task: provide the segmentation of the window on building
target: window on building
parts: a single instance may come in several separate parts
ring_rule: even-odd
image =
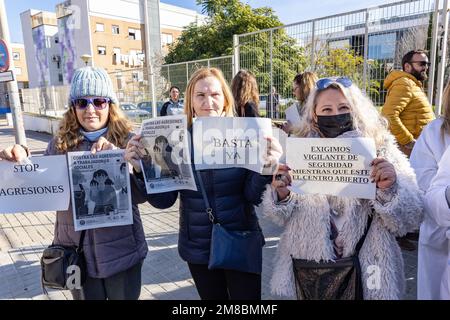
[[[99,32],[104,32],[104,24],[102,23],[96,23],[96,31]]]
[[[18,61],[16,60],[20,60],[20,53],[18,52],[13,52],[12,56],[13,54],[13,60]]]
[[[395,54],[396,44],[397,38],[396,33],[384,33],[386,34],[369,35],[368,52],[368,58],[376,60],[391,59],[395,58]]]
[[[171,34],[166,33],[162,33],[161,36],[161,41],[163,46],[169,45],[169,44],[173,43],[173,35]]]
[[[18,75],[22,75],[22,68],[18,67],[15,67],[15,74]]]
[[[116,47],[114,48],[113,49],[113,63],[116,64],[120,64],[121,62],[121,49]]]
[[[59,37],[57,36],[56,35],[54,40],[55,44],[58,44],[59,42]]]
[[[122,85],[122,73],[120,71],[122,70],[118,69],[118,70],[116,68],[117,74],[116,72],[117,88],[119,90],[121,90],[123,86]]]
[[[132,28],[128,28],[129,35],[128,38],[132,40],[141,40],[141,34],[140,30]]]
[[[120,32],[119,26],[117,25],[112,25],[112,34],[114,34],[118,35]]]
[[[99,55],[106,55],[106,47],[104,46],[97,46],[97,50]]]
[[[60,73],[58,75],[58,81],[61,83],[63,83],[63,75],[64,74]]]

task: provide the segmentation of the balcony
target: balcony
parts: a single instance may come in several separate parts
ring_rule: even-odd
[[[66,16],[71,15],[73,12],[73,10],[69,8],[71,4],[71,2],[70,0],[59,4],[56,7],[56,17],[57,19],[62,18]]]
[[[42,25],[46,25],[57,26],[57,21],[56,16],[54,13],[46,12],[41,12],[31,16],[31,20],[32,28],[34,28],[38,27]]]

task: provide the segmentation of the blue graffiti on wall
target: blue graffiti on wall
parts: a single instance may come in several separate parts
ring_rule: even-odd
[[[58,19],[59,40],[60,46],[61,59],[62,71],[64,79],[64,84],[70,84],[74,72],[75,66],[75,59],[76,55],[75,50],[74,35],[74,31],[71,25],[69,20],[70,16]]]
[[[35,58],[37,66],[38,75],[39,81],[39,86],[42,87],[49,85],[50,81],[49,66],[47,58],[47,53],[46,40],[43,27],[38,27],[33,29],[33,40],[35,48]]]

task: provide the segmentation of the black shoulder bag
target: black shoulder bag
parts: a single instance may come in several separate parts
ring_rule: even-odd
[[[353,256],[336,260],[337,261],[318,262],[310,260],[292,258],[296,285],[297,297],[300,300],[363,300],[363,293],[361,267],[358,255],[364,242],[372,221],[372,217],[370,216],[364,233],[357,245]]]
[[[86,230],[82,230],[78,246],[65,246],[52,244],[44,250],[40,261],[41,267],[41,281],[44,292],[47,294],[46,287],[54,289],[67,290],[80,289],[77,285],[83,286],[87,275],[85,256],[84,258],[83,244]]]
[[[264,243],[264,238],[260,230],[241,231],[229,230],[225,229],[217,220],[214,216],[213,211],[209,203],[200,172],[196,171],[206,208],[206,212],[213,226],[212,231],[208,269],[224,269],[233,270],[250,273],[260,274],[262,270],[262,247]]]

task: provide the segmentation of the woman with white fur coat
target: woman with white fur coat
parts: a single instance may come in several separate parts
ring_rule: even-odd
[[[377,158],[372,161],[373,168],[371,176],[377,187],[375,200],[370,200],[322,195],[302,195],[291,193],[287,188],[291,182],[290,168],[286,165],[281,165],[277,176],[265,192],[262,205],[264,213],[285,227],[279,242],[271,284],[272,292],[281,296],[296,297],[296,289],[292,258],[320,261],[333,261],[353,255],[356,245],[364,233],[369,216],[373,217],[363,245],[359,253],[361,269],[363,296],[364,300],[379,299],[402,299],[405,285],[403,258],[395,237],[403,235],[418,228],[423,214],[423,204],[414,173],[407,159],[399,150],[392,136],[387,129],[387,123],[379,114],[372,104],[348,78],[321,78],[317,83],[307,102],[301,124],[295,135],[299,137],[313,137],[344,138],[367,137],[374,139],[377,151]]]

